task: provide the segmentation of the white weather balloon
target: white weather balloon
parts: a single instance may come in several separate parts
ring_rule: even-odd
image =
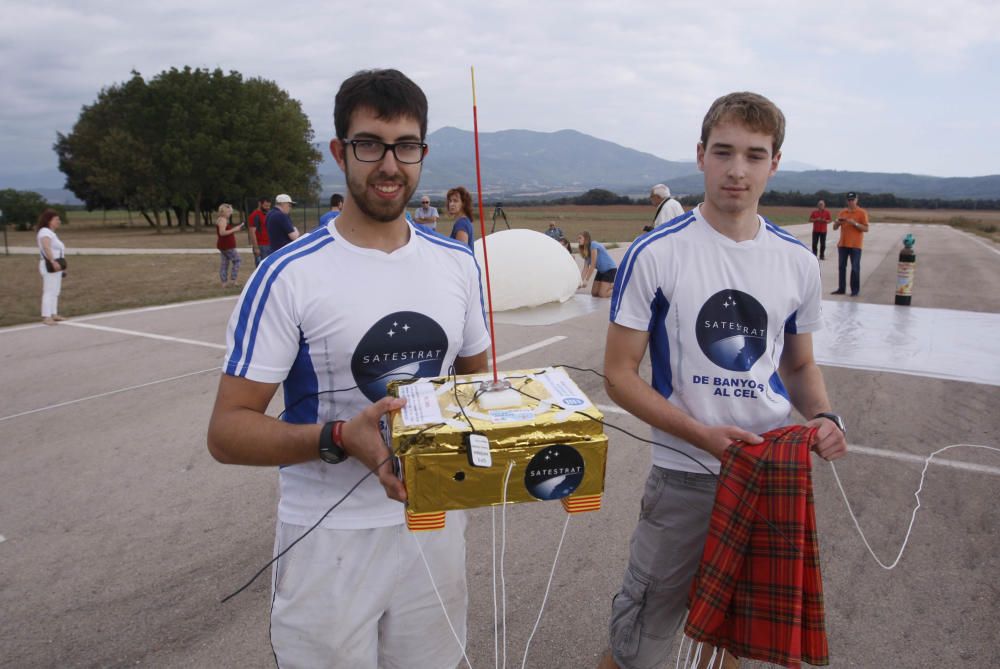
[[[574,258],[559,242],[541,233],[523,229],[498,231],[487,237],[493,305],[494,311],[502,311],[554,302],[565,302],[576,292],[580,278],[580,271]],[[482,285],[485,297],[486,286],[485,267],[481,239],[474,242],[474,251],[482,273]]]

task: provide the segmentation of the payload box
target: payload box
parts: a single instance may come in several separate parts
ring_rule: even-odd
[[[518,405],[497,407],[490,374],[463,375],[390,382],[389,395],[407,398],[407,406],[391,414],[386,429],[389,444],[398,457],[408,496],[407,525],[413,531],[434,530],[444,527],[446,511],[512,503],[559,500],[569,514],[600,510],[604,486],[608,445],[602,415],[561,367],[506,372],[499,376],[511,386],[506,393],[520,400]]]

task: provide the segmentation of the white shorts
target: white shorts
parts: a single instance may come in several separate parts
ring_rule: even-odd
[[[360,530],[315,529],[274,565],[272,580],[271,640],[278,666],[282,669],[405,669],[454,669],[461,661],[466,638],[467,595],[465,557],[465,513],[449,512],[444,530],[411,534],[404,525]],[[303,534],[307,528],[279,522],[276,535],[275,555]],[[414,539],[419,541],[461,646],[449,627]]]

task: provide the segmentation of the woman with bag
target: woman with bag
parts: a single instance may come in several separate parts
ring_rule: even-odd
[[[58,321],[66,320],[58,314],[58,298],[61,291],[62,279],[65,275],[66,264],[65,257],[65,246],[54,231],[62,224],[58,212],[52,209],[45,209],[41,214],[38,221],[37,241],[40,253],[39,269],[43,282],[43,290],[41,304],[42,323],[55,326]]]
[[[231,219],[233,209],[231,205],[224,203],[218,207],[216,222],[217,248],[221,252],[220,269],[221,287],[227,286],[227,276],[230,277],[231,285],[236,286],[241,259],[236,248],[237,244],[235,234],[245,227],[243,223],[237,226],[232,226]]]

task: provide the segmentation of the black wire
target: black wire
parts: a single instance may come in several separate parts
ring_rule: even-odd
[[[221,600],[220,603],[225,603],[248,588],[269,567],[275,563],[321,524],[329,514],[341,504],[367,479],[391,459],[397,455],[399,449],[393,451],[372,470],[368,472],[363,476],[307,530],[263,566],[241,587]],[[407,445],[412,445],[419,436],[427,430],[445,425],[444,423],[437,423],[426,426],[410,437]]]
[[[578,410],[572,411],[604,426],[613,428],[641,442],[666,448],[687,457],[712,476],[774,531],[788,542],[793,551],[798,554],[799,550],[791,540],[744,498],[726,484],[722,478],[701,462],[689,454],[674,447],[637,436],[629,431]],[[399,453],[398,448],[361,478],[309,528],[304,533],[275,556],[252,576],[247,583],[220,601],[224,603],[244,591],[269,567],[318,527],[327,516],[342,503],[369,477],[378,469]],[[457,386],[479,383],[475,381],[458,382],[455,367],[450,365],[448,375],[453,383],[453,393],[461,414],[469,425],[471,431],[475,430],[474,425],[466,413],[457,393]],[[278,420],[288,411],[303,401],[327,393],[342,392],[359,388],[354,386],[349,388],[322,391],[301,397],[283,410],[278,416]],[[426,426],[410,437],[407,445],[412,445],[418,437],[428,430],[445,425],[445,423],[437,423]],[[562,364],[555,366],[582,371],[588,371],[605,378],[603,374],[593,369],[576,367]],[[541,402],[540,398],[534,397],[520,388],[513,389],[531,399]],[[482,392],[481,388],[475,392],[470,404],[477,399]],[[523,379],[531,377],[523,375],[506,379]],[[549,404],[563,410],[567,409],[555,403]],[[431,381],[441,386],[446,381]]]
[[[617,430],[641,442],[666,448],[688,458],[697,464],[717,480],[718,484],[722,486],[736,497],[738,501],[746,506],[773,531],[786,540],[793,552],[797,554],[801,552],[791,539],[761,513],[748,501],[731,487],[717,474],[704,464],[689,454],[674,447],[651,440],[642,438],[618,426],[606,422],[579,410],[572,411],[600,424]],[[542,402],[540,398],[535,397],[516,387],[516,391],[535,401]],[[566,408],[552,402],[551,405],[566,410]]]

